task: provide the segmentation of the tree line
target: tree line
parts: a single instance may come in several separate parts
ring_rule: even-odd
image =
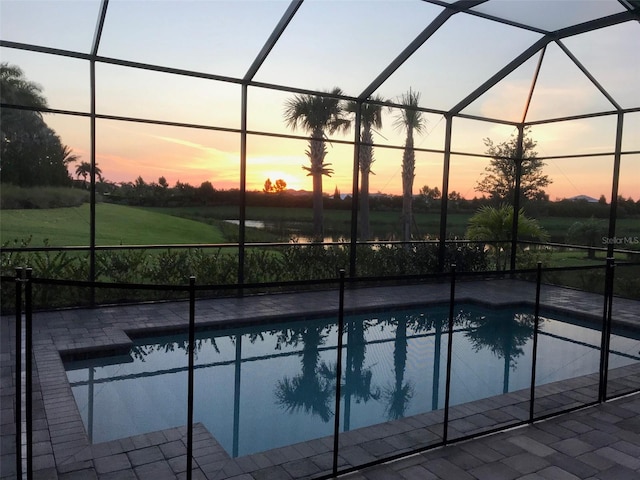
[[[361,127],[359,157],[360,180],[359,203],[360,239],[369,239],[369,216],[370,204],[369,179],[375,159],[373,131],[382,127],[382,113],[388,100],[376,95],[364,103],[341,100],[342,90],[336,86],[324,96],[307,94],[295,95],[286,102],[284,116],[286,124],[294,131],[299,128],[311,134],[306,154],[309,158],[310,166],[302,166],[313,177],[314,211],[314,234],[322,239],[322,195],[322,177],[333,175],[332,163],[326,162],[327,151],[326,144],[327,134],[348,130],[355,116],[359,114]],[[525,129],[521,155],[519,155],[518,140],[514,135],[507,141],[496,144],[489,138],[484,139],[490,161],[474,190],[488,196],[488,200],[497,206],[505,202],[513,203],[517,172],[515,158],[521,158],[520,178],[521,182],[520,194],[524,199],[532,201],[549,200],[544,189],[553,181],[543,173],[544,162],[537,157],[536,142],[531,138],[529,129]],[[400,96],[400,103],[403,107],[395,114],[393,127],[406,134],[401,162],[402,172],[402,236],[404,241],[409,241],[412,236],[414,200],[413,186],[416,175],[414,137],[426,131],[427,121],[423,111],[419,108],[420,93],[411,88]],[[438,187],[431,189],[425,185],[421,190],[421,196],[428,202],[441,199]],[[462,195],[454,191],[447,196],[457,208],[463,201]]]
[[[438,187],[423,186],[416,197],[413,192],[415,173],[414,137],[426,132],[427,120],[419,107],[420,93],[412,89],[400,96],[401,109],[394,116],[393,126],[406,134],[401,160],[402,172],[402,200],[393,195],[369,194],[369,180],[375,160],[374,131],[381,128],[386,99],[376,95],[363,103],[341,100],[342,90],[336,87],[322,95],[295,95],[284,103],[284,122],[293,130],[300,129],[311,134],[307,150],[309,164],[302,167],[313,180],[313,191],[311,195],[315,235],[321,237],[323,228],[323,208],[351,208],[351,199],[330,198],[323,194],[322,178],[333,174],[331,163],[327,162],[327,135],[349,129],[358,113],[361,126],[359,157],[360,182],[359,201],[360,238],[367,240],[370,236],[369,211],[373,209],[401,209],[403,240],[410,240],[414,211],[439,211],[442,198]],[[92,166],[89,162],[81,161],[46,123],[41,110],[48,108],[40,85],[26,79],[20,67],[3,62],[0,66],[0,92],[2,104],[15,106],[1,109],[0,180],[4,183],[25,187],[40,186],[71,186],[80,182],[86,189]],[[119,186],[104,179],[100,167],[94,165],[98,193],[113,200],[135,205],[208,204],[215,202],[239,204],[239,191],[230,190],[227,194],[215,189],[209,181],[197,187],[179,182],[171,188],[163,176],[156,182],[146,183],[140,176],[133,182],[123,182]],[[474,189],[483,197],[466,200],[456,191],[448,193],[449,209],[453,211],[475,210],[488,203],[495,206],[513,202],[516,172],[514,159],[518,149],[517,138],[513,136],[508,140],[497,144],[488,138],[484,139],[490,161]],[[521,193],[529,214],[559,216],[592,216],[605,219],[610,213],[603,196],[597,205],[570,201],[550,202],[544,189],[553,181],[543,173],[544,162],[537,158],[536,143],[525,128],[522,149]],[[267,179],[262,192],[279,194],[266,201],[269,205],[309,207],[309,194],[288,195],[285,181]],[[619,197],[619,212],[621,216],[640,214],[640,201]],[[76,181],[71,176],[70,169],[74,161]],[[248,197],[256,196],[248,192]]]

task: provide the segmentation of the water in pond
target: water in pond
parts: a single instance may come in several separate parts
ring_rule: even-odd
[[[337,318],[326,318],[242,328],[202,331],[197,333],[194,405],[194,420],[203,424],[233,457],[326,436],[333,433],[336,385]],[[349,317],[345,324],[340,413],[342,432],[443,408],[445,392],[448,307],[439,306],[426,309],[378,312]],[[128,355],[66,362],[67,374],[88,434],[94,443],[184,425],[187,411],[187,334],[138,339]],[[452,363],[451,403],[458,404],[530,387],[533,316],[523,309],[486,309],[471,305],[458,306],[455,316]],[[545,315],[541,321],[536,384],[544,384],[598,371],[600,331]],[[613,344],[617,350],[610,359],[610,368],[638,362],[639,340],[620,336]]]

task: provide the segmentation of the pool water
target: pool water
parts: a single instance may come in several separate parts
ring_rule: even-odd
[[[201,422],[233,458],[333,434],[336,386],[337,318],[326,318],[240,328],[203,331],[196,333],[194,411],[194,422]],[[341,386],[340,429],[346,431],[443,408],[445,395],[448,306],[431,306],[427,309],[400,310],[351,316],[345,320]],[[128,355],[65,363],[73,393],[91,441],[95,443],[185,425],[187,412],[187,354],[188,338],[187,334],[138,339]],[[522,308],[493,310],[472,305],[457,305],[454,325],[451,388],[451,404],[456,405],[530,387],[534,315]],[[600,330],[546,314],[541,318],[538,345],[537,386],[599,371]],[[638,362],[639,340],[617,335],[611,344],[610,369]]]

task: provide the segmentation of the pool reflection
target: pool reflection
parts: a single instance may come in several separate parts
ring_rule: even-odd
[[[336,320],[327,318],[249,328],[200,331],[196,337],[196,367],[195,422],[202,422],[231,455],[235,457],[332,434],[335,404],[337,329]],[[432,411],[441,412],[444,406],[448,328],[448,306],[432,307],[426,313],[416,310],[372,313],[350,317],[345,324],[341,384],[341,431],[347,431]],[[187,336],[176,335],[151,339],[137,339],[127,358],[92,359],[67,365],[69,379],[90,438],[97,442],[183,425],[186,413]],[[528,387],[530,382],[530,345],[533,332],[533,316],[521,310],[491,309],[460,305],[454,317],[454,362],[452,368],[452,406]],[[569,342],[570,333],[564,345],[586,348]],[[135,392],[144,392],[143,400],[136,396]]]

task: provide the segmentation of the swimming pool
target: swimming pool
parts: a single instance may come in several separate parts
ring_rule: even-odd
[[[335,411],[337,331],[336,319],[320,318],[311,320],[229,329],[201,331],[196,334],[195,365],[194,422],[201,422],[233,458],[324,436],[332,435]],[[428,308],[368,313],[345,319],[340,417],[342,432],[443,408],[445,395],[448,306],[432,306]],[[187,404],[187,334],[137,339],[129,354],[64,363],[88,435],[94,443],[185,425]],[[474,305],[457,305],[453,339],[451,398],[452,406],[530,387],[533,316],[526,308],[485,308]],[[541,317],[536,381],[538,385],[598,372],[600,332],[586,324],[570,323],[554,314]],[[611,369],[638,362],[639,340],[625,336],[616,336],[610,362]]]

